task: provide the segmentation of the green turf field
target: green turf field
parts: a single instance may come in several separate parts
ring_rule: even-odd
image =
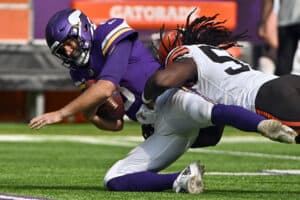
[[[265,175],[259,172],[269,169],[300,171],[300,146],[275,143],[258,136],[254,133],[244,133],[232,128],[226,128],[222,141],[215,147],[191,150],[163,172],[170,172],[179,171],[194,160],[200,160],[206,167],[205,182],[205,192],[199,195],[183,194],[175,194],[171,190],[158,193],[110,192],[103,187],[103,177],[107,169],[116,161],[125,156],[127,152],[142,140],[138,135],[140,130],[136,124],[127,123],[123,132],[119,133],[98,131],[91,125],[87,124],[55,125],[47,127],[39,131],[30,130],[26,124],[0,124],[0,200],[2,194],[9,194],[50,199],[83,199],[87,200],[96,199],[122,199],[126,200],[149,199],[161,200],[182,199],[188,200],[193,199],[217,200],[257,199],[264,200],[269,199],[276,200],[280,199],[291,200],[300,199],[300,175]],[[130,136],[129,140],[126,135]]]

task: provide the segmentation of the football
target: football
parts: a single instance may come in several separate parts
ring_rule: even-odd
[[[114,120],[123,119],[123,117],[125,113],[124,105],[123,102],[122,97],[119,91],[114,91],[112,96],[107,99],[98,109],[96,112],[96,116],[97,114],[98,116],[108,120]]]

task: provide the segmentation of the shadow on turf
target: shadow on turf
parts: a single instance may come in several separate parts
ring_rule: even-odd
[[[100,186],[45,186],[25,185],[0,185],[0,188],[14,189],[41,190],[66,190],[70,191],[74,190],[91,191],[109,191],[105,188]],[[208,189],[204,191],[205,194],[210,195],[220,194],[225,195],[230,195],[238,193],[240,194],[242,191],[243,195],[250,194],[254,195],[255,194],[259,195],[262,194],[272,194],[281,193],[281,191],[275,190],[264,190],[260,191],[246,190],[210,190]],[[300,195],[300,191],[288,191],[288,194],[293,195]],[[173,193],[173,191],[164,191],[167,192]]]
[[[0,188],[16,189],[20,189],[37,190],[76,190],[93,191],[107,191],[104,187],[98,186],[48,186],[24,185],[4,185],[0,184]]]

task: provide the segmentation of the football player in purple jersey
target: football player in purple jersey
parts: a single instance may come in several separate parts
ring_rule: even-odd
[[[161,67],[151,53],[138,39],[138,33],[129,26],[124,19],[116,18],[109,19],[96,27],[89,19],[88,17],[78,10],[66,9],[56,13],[49,21],[46,28],[46,37],[47,43],[52,53],[63,61],[64,65],[70,69],[70,74],[75,85],[85,91],[76,99],[59,110],[45,114],[33,119],[30,124],[35,128],[40,128],[47,124],[59,122],[64,118],[83,111],[86,118],[96,125],[98,128],[108,130],[121,130],[123,126],[123,120],[110,121],[103,119],[93,114],[96,106],[105,101],[117,88],[122,92],[126,114],[131,120],[136,120],[135,114],[141,105],[141,95],[146,81],[155,71]],[[89,80],[96,80],[96,83],[87,89],[86,88]]]
[[[59,122],[64,118],[83,111],[86,117],[99,128],[109,130],[121,130],[123,126],[123,120],[105,120],[94,114],[96,107],[110,97],[117,87],[121,88],[122,95],[128,98],[125,102],[126,113],[131,119],[136,120],[136,114],[138,110],[143,111],[142,102],[142,95],[146,82],[161,66],[137,38],[137,32],[131,28],[123,19],[113,18],[106,21],[97,27],[79,10],[66,9],[58,12],[50,19],[46,28],[46,37],[47,43],[52,53],[63,61],[70,70],[70,74],[75,84],[85,91],[78,97],[59,110],[37,116],[30,121],[30,128],[38,129],[46,125]],[[105,175],[105,185],[109,190],[120,191],[160,191],[173,188],[176,192],[183,190],[192,193],[199,193],[203,191],[203,184],[202,179],[203,169],[199,163],[195,162],[190,165],[180,173],[164,174],[158,174],[159,171],[166,168],[190,148],[197,138],[199,129],[215,125],[223,127],[226,123],[246,131],[256,131],[266,134],[270,132],[285,131],[280,124],[271,122],[256,114],[237,106],[216,105],[199,95],[181,90],[174,89],[166,92],[159,99],[158,108],[159,112],[153,114],[152,122],[155,126],[155,133],[129,153],[127,157],[115,163]],[[86,87],[89,80],[97,80],[94,84],[87,88]],[[146,117],[143,122],[149,122]],[[148,112],[138,112],[144,114]]]

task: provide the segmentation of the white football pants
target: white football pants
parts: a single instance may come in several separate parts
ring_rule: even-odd
[[[186,92],[176,89],[172,89],[167,91],[157,99],[156,105],[157,117],[154,129],[155,129],[155,133],[135,148],[123,159],[116,162],[109,170],[105,176],[104,180],[105,184],[111,179],[128,174],[144,171],[148,171],[157,172],[167,167],[171,164],[187,151],[198,135],[199,129],[212,125],[211,118],[211,112],[214,105],[200,97],[199,95]]]

